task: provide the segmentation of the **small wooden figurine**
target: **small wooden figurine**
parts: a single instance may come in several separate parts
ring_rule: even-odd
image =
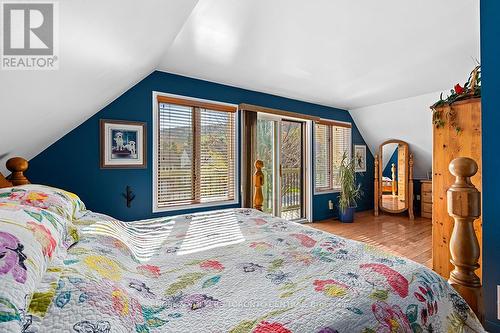
[[[253,205],[255,209],[262,211],[263,200],[263,194],[262,187],[264,184],[264,175],[262,171],[262,169],[264,165],[263,161],[259,160],[255,160],[255,165],[256,171],[253,178],[254,185],[255,187]]]

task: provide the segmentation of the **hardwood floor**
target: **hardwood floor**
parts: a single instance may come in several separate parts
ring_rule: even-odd
[[[342,223],[337,220],[327,220],[308,224],[312,227],[347,238],[364,242],[378,247],[393,254],[411,259],[428,267],[432,267],[432,219],[417,217],[412,221],[405,216],[382,214],[377,217],[373,216],[373,211],[360,212],[356,214],[354,223]]]
[[[382,197],[382,206],[390,210],[400,210],[405,208],[406,206],[405,202],[400,200],[398,196],[394,196],[390,194],[383,194]]]

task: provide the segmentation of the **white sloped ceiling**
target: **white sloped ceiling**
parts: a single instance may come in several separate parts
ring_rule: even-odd
[[[145,1],[127,0],[88,1],[83,0],[59,1],[60,35],[60,58],[59,70],[51,71],[0,71],[0,107],[1,111],[0,130],[0,156],[4,154],[20,156],[30,159],[95,113],[154,70],[179,31],[198,0],[149,0]],[[4,166],[4,161],[0,161],[0,165]]]
[[[365,107],[444,89],[464,80],[464,76],[474,65],[473,58],[479,58],[479,2],[475,0],[421,0],[417,1],[329,0],[143,0],[73,0],[60,2],[60,69],[55,71],[0,71],[0,107],[2,116],[0,124],[0,157],[4,153],[31,158],[88,118],[155,69],[350,110],[372,150],[383,137],[406,138],[415,148],[419,163],[430,159],[430,143],[414,139],[415,135],[429,135],[427,127],[422,134],[409,127],[415,134],[392,132],[371,122],[383,118],[370,113],[384,110]],[[400,119],[391,128],[405,128],[410,120],[385,113],[384,118]]]
[[[352,109],[432,92],[438,90],[462,79],[475,65],[474,58],[479,59],[479,0],[424,0],[412,1],[390,0],[379,1],[367,0],[317,0],[313,1],[295,0],[201,0],[187,21],[179,35],[164,56],[160,66],[162,70],[222,83],[347,109]]]
[[[359,108],[349,111],[373,155],[379,154],[379,145],[383,142],[390,139],[399,139],[408,142],[410,146],[410,150],[414,155],[414,177],[422,179],[427,177],[427,172],[432,170],[432,114],[429,107],[439,99],[440,91],[432,93],[376,105]]]
[[[423,179],[431,168],[432,146],[432,127],[429,106],[436,101],[441,91],[447,91],[457,83],[464,83],[479,56],[479,0],[426,0],[412,1],[390,0],[379,1],[325,0],[309,1],[297,0],[205,1],[201,0],[159,65],[162,70],[337,107],[349,109],[371,151],[375,153],[380,143],[391,138],[406,140],[415,154],[415,176]]]

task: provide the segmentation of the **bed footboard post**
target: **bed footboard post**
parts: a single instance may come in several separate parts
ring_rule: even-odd
[[[374,160],[374,215],[377,216],[379,215],[379,202],[378,204],[379,196],[379,160],[378,155],[375,155]]]
[[[9,171],[11,171],[11,175],[8,178],[11,183],[15,186],[30,184],[29,180],[25,177],[24,173],[28,168],[28,161],[23,158],[19,157],[15,157],[10,159],[6,162],[6,166]]]
[[[470,178],[478,172],[478,165],[473,159],[460,157],[453,160],[449,166],[449,170],[456,178],[455,182],[450,188],[447,193],[447,197],[448,213],[455,221],[453,230],[450,241],[451,263],[455,266],[454,270],[450,273],[449,282],[460,294],[467,302],[482,322],[483,317],[482,296],[482,291],[480,278],[476,275],[475,270],[479,268],[478,262],[480,255],[480,248],[473,224],[476,219],[480,217],[481,203],[480,193],[472,183]]]
[[[414,158],[413,153],[409,153],[408,170],[409,175],[408,180],[408,207],[409,217],[412,221],[414,218],[414,183],[413,179],[414,175],[413,176],[414,168]]]
[[[395,181],[396,177],[396,168],[394,163],[392,163],[391,168],[391,174],[392,180],[391,184],[392,194],[394,196],[396,196],[397,188],[397,182]]]
[[[264,165],[263,161],[259,160],[256,160],[254,165],[255,165],[256,170],[254,174],[254,184],[255,188],[253,202],[253,208],[262,211],[263,199],[263,192],[262,187],[264,184],[264,175],[262,171],[262,169]]]

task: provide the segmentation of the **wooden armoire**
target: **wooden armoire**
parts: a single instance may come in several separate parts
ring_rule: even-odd
[[[439,112],[438,116],[444,121],[444,125],[439,127],[434,126],[433,133],[433,176],[432,180],[433,194],[432,229],[432,236],[433,240],[432,251],[433,270],[447,279],[453,267],[450,261],[449,243],[454,222],[447,212],[447,197],[446,192],[453,182],[454,178],[449,171],[449,162],[458,157],[468,157],[473,159],[477,162],[479,169],[477,173],[471,180],[480,192],[482,187],[481,119],[481,100],[477,98],[456,102],[451,105],[436,108],[434,112]],[[474,227],[482,250],[482,218],[475,221]],[[476,273],[481,277],[481,267]],[[479,263],[481,264],[481,257]]]

